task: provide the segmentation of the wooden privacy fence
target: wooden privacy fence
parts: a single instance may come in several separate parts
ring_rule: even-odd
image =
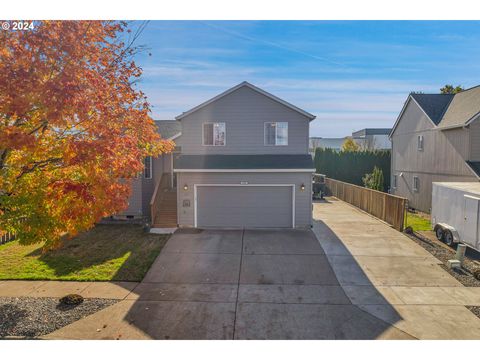
[[[407,199],[401,197],[355,185],[332,179],[326,178],[325,182],[327,189],[327,193],[353,205],[378,218],[386,222],[399,231],[403,231]]]
[[[7,232],[2,233],[0,230],[0,244],[2,244],[6,243],[15,239],[15,235],[13,233]]]

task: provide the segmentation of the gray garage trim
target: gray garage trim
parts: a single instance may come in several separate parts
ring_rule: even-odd
[[[205,226],[203,223],[209,224],[209,221],[202,218],[199,214],[200,210],[198,204],[198,195],[201,187],[212,188],[227,188],[231,187],[252,189],[257,188],[287,188],[291,189],[291,197],[287,200],[291,205],[286,209],[291,209],[290,222],[285,217],[285,204],[277,204],[278,211],[280,212],[272,214],[275,218],[262,217],[263,222],[256,222],[255,219],[244,217],[243,220],[236,223],[233,217],[236,214],[226,214],[227,217],[231,216],[230,220],[220,224],[216,224],[210,221],[211,226],[218,227],[231,227],[235,228],[240,227],[253,228],[257,227],[258,228],[262,227],[266,228],[271,227],[286,227],[288,226],[284,226],[286,220],[290,223],[288,227],[296,228],[295,227],[295,184],[194,184],[194,227]],[[274,201],[262,202],[258,202],[258,199],[254,199],[252,205],[258,209],[262,204],[270,204]],[[231,206],[226,208],[233,212],[235,208]],[[276,198],[281,201],[286,199]],[[280,217],[284,217],[283,221]],[[199,225],[199,217],[201,218]]]

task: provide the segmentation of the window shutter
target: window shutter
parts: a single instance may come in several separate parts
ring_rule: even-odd
[[[213,145],[213,125],[212,123],[208,123],[203,125],[203,144],[206,145]]]

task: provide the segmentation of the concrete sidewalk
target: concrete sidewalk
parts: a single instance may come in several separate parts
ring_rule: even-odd
[[[352,303],[368,313],[419,339],[480,339],[480,320],[465,307],[467,305],[480,306],[480,287],[465,287],[440,267],[441,262],[406,236],[373,217],[340,200],[330,198],[323,202],[314,204],[314,230],[342,287]]]
[[[0,282],[0,297],[61,297],[73,293],[81,295],[85,298],[102,298],[123,300],[134,290],[139,283],[137,282],[89,282],[67,281],[40,281],[6,280]]]

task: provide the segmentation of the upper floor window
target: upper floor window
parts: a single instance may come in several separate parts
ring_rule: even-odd
[[[288,122],[269,122],[264,124],[264,145],[270,145],[275,146],[288,145]]]
[[[420,191],[419,190],[419,180],[418,176],[413,176],[413,190],[416,192]]]
[[[212,146],[224,146],[225,144],[226,132],[226,128],[225,123],[203,123],[203,145]]]
[[[419,135],[417,139],[417,148],[419,151],[423,151],[424,147],[424,139],[423,135]]]
[[[151,179],[152,177],[152,158],[151,156],[147,156],[144,160],[144,178],[147,179]]]

